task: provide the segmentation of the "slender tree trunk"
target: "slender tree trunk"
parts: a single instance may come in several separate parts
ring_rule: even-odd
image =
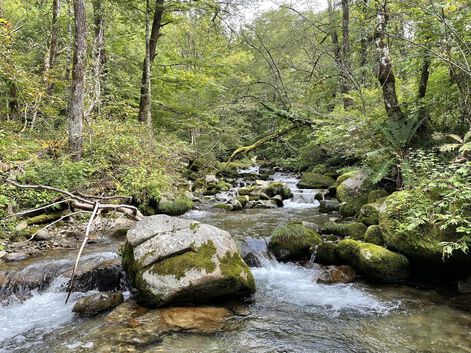
[[[66,58],[66,66],[64,79],[67,81],[71,80],[70,79],[71,68],[72,58],[73,35],[72,30],[72,22],[73,14],[71,2],[73,0],[66,0],[67,4],[67,35]]]
[[[360,41],[359,60],[359,64],[361,72],[361,77],[360,79],[362,84],[366,83],[367,76],[366,67],[368,59],[368,51],[369,35],[369,31],[365,30],[365,27],[367,27],[368,7],[368,0],[361,0],[360,3],[362,16],[362,24],[361,35]]]
[[[419,108],[418,116],[419,120],[423,121],[424,128],[427,124],[427,111],[423,103],[423,101],[426,95],[428,83],[430,72],[431,58],[429,53],[426,50],[424,53],[419,82],[417,97]]]
[[[94,18],[94,24],[95,36],[93,48],[93,63],[92,72],[94,84],[92,102],[88,110],[87,114],[90,114],[92,110],[96,110],[98,114],[101,112],[102,96],[102,89],[105,71],[106,59],[104,43],[105,45],[105,23],[104,10],[102,4],[103,0],[93,0]]]
[[[353,102],[347,96],[349,89],[348,80],[348,68],[346,65],[345,55],[347,55],[349,50],[349,11],[348,0],[342,0],[342,8],[343,12],[342,29],[343,34],[342,43],[342,48],[340,45],[336,28],[335,19],[335,13],[332,0],[328,0],[329,28],[333,48],[334,58],[339,78],[338,90],[342,95],[343,103],[345,109],[349,109]]]
[[[151,123],[151,69],[156,53],[157,44],[160,34],[160,30],[162,26],[162,18],[164,10],[164,0],[156,0],[154,15],[152,25],[151,33],[149,35],[149,1],[147,1],[146,22],[146,56],[143,65],[143,71],[141,83],[140,105],[139,110],[139,115],[138,119],[142,122]]]
[[[87,35],[86,18],[85,0],[73,0],[74,8],[75,35],[74,46],[74,53],[72,75],[72,80],[71,93],[69,107],[69,148],[72,155],[76,159],[80,159],[82,155],[82,148],[83,138],[82,134],[83,126],[84,102],[84,81],[86,66],[86,52],[87,46],[86,39]]]
[[[349,36],[350,38],[349,29],[350,18],[349,5],[349,0],[341,0],[342,8],[342,63],[341,90],[343,95],[343,99],[344,109],[347,110],[351,108],[354,103],[352,99],[347,96],[350,89],[349,81],[350,67],[350,49]]]
[[[60,11],[60,0],[53,0],[52,7],[52,18],[50,38],[49,43],[49,47],[45,57],[44,68],[44,78],[47,85],[47,94],[51,93],[53,89],[53,84],[49,80],[48,73],[54,66],[57,54],[57,43],[59,28],[59,24],[58,19]]]
[[[389,48],[386,39],[386,32],[388,21],[387,0],[375,0],[377,13],[377,23],[374,36],[378,59],[378,79],[383,91],[383,97],[387,114],[390,119],[396,120],[400,120],[404,117],[398,101],[396,90],[395,77],[389,52]]]
[[[15,120],[19,120],[20,118],[19,109],[18,96],[17,89],[16,85],[12,80],[8,79],[7,82],[9,88],[8,101],[8,110],[9,110],[8,114],[10,119]]]

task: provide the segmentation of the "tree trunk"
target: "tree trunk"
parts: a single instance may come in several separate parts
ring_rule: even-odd
[[[339,78],[338,90],[342,95],[343,103],[345,109],[349,109],[352,103],[350,99],[345,95],[349,92],[347,68],[345,65],[344,54],[348,53],[349,46],[348,42],[349,38],[349,32],[348,28],[349,20],[349,13],[348,0],[342,0],[343,17],[342,26],[343,36],[342,49],[340,46],[335,21],[335,14],[332,0],[328,0],[329,28],[333,49],[334,58]]]
[[[389,48],[386,39],[386,30],[388,22],[387,4],[387,0],[375,0],[377,13],[377,23],[374,36],[378,59],[378,79],[383,91],[383,97],[387,114],[390,119],[395,120],[400,120],[404,117],[398,101],[396,90],[395,77],[389,53]]]
[[[57,42],[59,30],[59,24],[58,20],[60,9],[60,0],[53,0],[52,9],[52,17],[51,30],[48,50],[46,54],[44,65],[44,78],[47,85],[47,94],[51,94],[53,88],[53,84],[49,80],[48,74],[50,69],[54,68],[55,61],[57,54]]]
[[[85,0],[73,0],[74,8],[75,35],[74,46],[74,53],[72,75],[72,80],[71,93],[69,107],[69,149],[74,159],[80,159],[82,155],[82,147],[83,137],[82,137],[84,105],[84,81],[86,65],[86,52],[87,46],[86,39],[87,35],[86,18]]]
[[[68,16],[67,25],[67,35],[66,58],[66,67],[64,80],[68,81],[70,80],[70,76],[72,59],[73,33],[72,35],[72,21],[73,13],[71,3],[72,0],[66,0],[67,2],[67,18]]]
[[[362,84],[366,83],[367,76],[366,67],[368,59],[368,51],[369,35],[369,31],[364,29],[367,28],[368,4],[368,0],[360,0],[361,11],[363,18],[361,23],[363,28],[361,30],[360,46],[359,55],[359,64],[361,72],[361,77],[360,79]]]
[[[427,125],[427,111],[424,105],[423,101],[426,95],[428,82],[430,73],[431,57],[427,50],[424,53],[424,55],[421,70],[421,74],[420,76],[418,90],[417,99],[419,107],[418,116],[419,121],[422,121],[422,128],[425,128]]]
[[[92,110],[96,110],[98,114],[101,112],[102,94],[102,90],[105,71],[106,59],[104,43],[105,43],[105,23],[104,10],[102,6],[102,0],[93,0],[94,18],[94,24],[95,36],[93,50],[93,66],[92,71],[94,86],[92,96],[93,94],[92,102],[89,109],[89,114]]]
[[[347,96],[350,89],[349,81],[350,65],[349,57],[350,55],[349,32],[350,15],[349,14],[349,0],[341,0],[342,8],[342,62],[341,91],[343,95],[343,99],[344,109],[346,110],[350,109],[353,105],[353,100]]]
[[[142,122],[151,123],[151,69],[156,53],[157,44],[160,33],[160,30],[162,26],[162,18],[164,10],[164,0],[156,0],[156,4],[152,25],[152,29],[149,36],[149,1],[147,1],[146,22],[146,56],[143,65],[143,71],[141,83],[140,105],[139,110],[139,115],[138,119]]]
[[[8,79],[7,82],[9,88],[8,101],[8,111],[9,119],[15,120],[19,120],[20,119],[18,98],[18,94],[16,85],[12,80]]]

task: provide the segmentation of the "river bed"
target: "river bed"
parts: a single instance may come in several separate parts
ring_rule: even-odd
[[[300,190],[295,187],[296,180],[293,176],[279,174],[274,177],[289,184],[295,196],[281,209],[252,209],[235,212],[196,210],[186,213],[186,217],[217,226],[230,232],[242,247],[246,246],[260,250],[262,267],[252,269],[258,288],[252,302],[247,305],[247,316],[235,316],[230,319],[225,330],[211,335],[176,333],[165,337],[160,344],[136,348],[135,352],[206,353],[210,352],[219,353],[305,353],[452,353],[471,352],[471,314],[448,306],[448,299],[433,290],[420,290],[405,286],[377,286],[363,283],[324,285],[315,281],[320,272],[319,268],[278,262],[263,256],[265,240],[275,228],[291,220],[299,220],[321,224],[330,220],[332,216],[320,214],[313,196],[317,191]],[[72,304],[84,293],[73,293],[71,302],[65,306],[64,278],[58,275],[45,291],[35,292],[26,300],[8,300],[0,309],[0,352],[95,352],[110,337],[98,337],[92,334],[106,325],[103,314],[90,320],[78,318],[71,313]],[[117,246],[111,242],[107,247],[88,249],[86,256],[113,257],[117,255],[109,249]],[[73,254],[63,254],[61,258],[47,258],[29,262],[27,266],[41,266],[45,261],[70,264]]]

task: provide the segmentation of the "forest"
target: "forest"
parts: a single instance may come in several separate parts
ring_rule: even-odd
[[[1,0],[0,15],[0,352],[291,352],[470,352],[471,302],[471,2],[467,0],[301,0]]]

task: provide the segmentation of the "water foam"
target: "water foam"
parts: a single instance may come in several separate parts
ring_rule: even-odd
[[[252,269],[257,285],[257,300],[291,304],[306,307],[306,309],[315,312],[323,311],[326,315],[339,315],[340,313],[353,310],[361,314],[385,314],[398,307],[399,302],[383,302],[374,296],[367,293],[358,286],[354,284],[335,284],[327,285],[314,283],[319,273],[317,270],[309,269],[290,263],[280,263],[274,260],[262,259],[262,267]]]

